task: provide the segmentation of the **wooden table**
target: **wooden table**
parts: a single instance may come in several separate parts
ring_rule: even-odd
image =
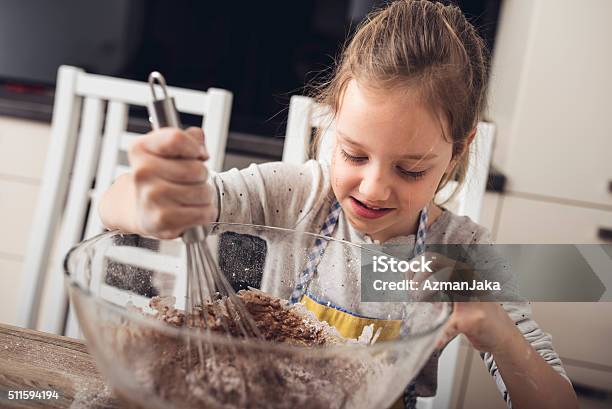
[[[66,337],[0,324],[0,408],[71,408],[76,409],[123,408],[97,371],[93,360],[82,341]],[[58,391],[58,399],[38,400],[8,400],[8,392],[17,390],[41,391],[46,390]]]

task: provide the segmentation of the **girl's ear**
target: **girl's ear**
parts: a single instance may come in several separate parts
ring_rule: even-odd
[[[465,146],[466,148],[470,146],[474,139],[476,135],[477,131],[477,127],[475,127],[470,133],[466,139],[466,144]]]
[[[459,161],[468,150],[475,137],[478,128],[474,128],[469,134],[466,138],[465,142],[460,152],[455,153],[448,166],[444,174],[450,175]]]

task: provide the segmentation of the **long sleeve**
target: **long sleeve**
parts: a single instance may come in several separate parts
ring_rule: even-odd
[[[518,289],[517,278],[510,268],[506,270],[507,264],[502,255],[498,253],[487,230],[473,222],[468,217],[456,217],[447,227],[447,231],[442,240],[438,237],[433,238],[439,243],[468,243],[472,245],[470,251],[471,261],[481,277],[500,281],[504,290],[503,294],[496,295],[501,300],[523,300]],[[530,303],[525,301],[502,302],[503,307],[524,337],[552,368],[569,381],[560,359],[553,346],[551,335],[543,331],[532,317],[532,313]],[[480,353],[481,357],[498,388],[508,407],[512,407],[511,398],[491,353]]]
[[[260,165],[254,164],[243,170],[233,169],[213,176],[213,183],[217,192],[216,201],[219,211],[218,221],[266,225],[276,227],[293,228],[311,212],[319,209],[330,189],[328,168],[316,161],[312,160],[300,165],[289,164],[280,162],[265,163]]]
[[[530,303],[504,303],[503,306],[517,326],[525,338],[553,369],[570,382],[560,359],[553,347],[551,335],[543,331],[531,317],[531,310]],[[481,353],[480,355],[484,362],[489,372],[493,377],[500,392],[504,400],[507,404],[508,408],[512,408],[511,398],[508,392],[501,375],[493,358],[490,353]]]

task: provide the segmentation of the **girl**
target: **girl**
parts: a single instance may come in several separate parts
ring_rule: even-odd
[[[99,208],[102,220],[108,228],[168,239],[176,237],[188,227],[217,220],[270,225],[316,232],[357,243],[399,243],[413,246],[416,253],[429,243],[489,243],[487,231],[466,217],[459,217],[432,202],[435,195],[449,179],[463,180],[468,162],[466,153],[485,105],[486,59],[484,44],[458,8],[428,1],[399,0],[368,16],[346,48],[331,80],[321,88],[317,100],[331,107],[335,121],[335,138],[331,165],[312,160],[300,166],[277,163],[254,165],[241,171],[235,169],[214,176],[210,184],[204,162],[207,158],[201,129],[163,129],[141,137],[132,145],[129,156],[134,171],[119,178],[105,194]],[[456,303],[440,346],[462,332],[479,352],[509,407],[560,408],[577,407],[576,396],[548,336],[532,321],[528,304]],[[414,406],[415,396],[435,395],[436,357],[431,358],[404,401],[407,406]],[[284,291],[307,305],[316,303],[304,294],[308,276],[303,286]],[[328,301],[343,311],[355,306],[343,305],[342,293]],[[263,280],[262,288],[280,285]]]

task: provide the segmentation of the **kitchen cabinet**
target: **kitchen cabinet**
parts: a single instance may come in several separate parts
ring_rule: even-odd
[[[18,180],[6,179],[0,178],[0,223],[3,233],[0,237],[0,257],[3,253],[22,259],[24,255],[30,231],[32,219],[37,202],[39,189],[39,185],[26,182],[22,182]]]
[[[510,193],[505,195],[499,200],[503,201],[497,228],[496,243],[519,243],[523,244],[538,243],[556,244],[571,243],[601,243],[606,242],[598,237],[598,228],[612,228],[612,210],[601,210],[597,208],[576,206],[564,203],[543,201],[514,195]]]
[[[484,196],[483,201],[480,217],[479,224],[488,229],[493,236],[496,226],[496,220],[498,208],[501,202],[499,194],[492,192],[486,192]]]
[[[536,200],[511,193],[487,193],[483,206],[483,225],[492,231],[494,241],[498,243],[544,244],[567,243],[603,243],[597,236],[597,227],[602,226],[612,226],[612,210],[602,210],[597,207],[582,207],[560,202]],[[612,352],[609,345],[612,334],[612,303],[543,303],[532,303],[533,317],[543,330],[551,334],[555,348],[563,362],[569,377],[577,385],[606,392],[612,394]],[[456,380],[460,383],[453,393],[452,408],[472,408],[476,407],[505,408],[492,379],[486,370],[479,355],[474,351],[467,351],[467,358],[459,364]],[[581,400],[581,408],[595,408],[612,403],[594,399]]]
[[[23,260],[35,207],[37,203],[43,169],[49,141],[50,126],[48,124],[0,116],[0,225],[3,233],[0,238],[0,322],[15,323],[19,306],[18,300]]]
[[[612,121],[612,105],[608,102],[612,91],[612,48],[609,43],[612,33],[609,17],[612,13],[612,2],[601,0],[572,1],[566,0],[503,1],[491,70],[488,119],[496,125],[496,143],[492,162],[507,178],[506,190],[501,194],[487,193],[481,223],[491,230],[494,241],[501,243],[541,244],[570,243],[605,243],[598,235],[599,228],[612,228]],[[551,333],[555,347],[563,361],[569,376],[576,384],[612,395],[612,353],[609,345],[612,337],[612,303],[533,303],[533,317],[544,331]],[[459,373],[460,386],[453,395],[452,408],[505,407],[478,354],[470,351]],[[612,401],[578,396],[582,408],[610,407]]]
[[[609,17],[612,13],[612,2],[601,0],[589,0],[581,2],[566,0],[537,0],[532,2],[505,2],[502,9],[500,29],[492,65],[490,95],[490,117],[497,127],[497,133],[500,143],[494,155],[494,161],[508,177],[508,190],[550,198],[567,199],[612,207],[612,195],[608,186],[612,178],[612,105],[608,102],[612,91],[612,48],[610,44],[612,33]],[[509,54],[517,57],[510,66],[506,65]]]
[[[571,360],[565,359],[564,364],[568,375],[576,387],[586,386],[605,393],[612,394],[611,388],[612,382],[612,371],[608,368],[604,368],[597,366],[593,367],[590,363],[586,368],[583,362],[578,365],[573,365]],[[606,407],[609,408],[610,401]],[[582,409],[587,409],[584,405]]]
[[[546,323],[546,331],[552,334],[556,350],[562,358],[567,358],[572,366],[578,366],[582,364],[586,367],[609,372],[608,376],[610,380],[606,388],[612,391],[612,350],[609,343],[612,338],[612,303],[607,302],[597,303],[532,303],[533,315],[535,319]],[[608,325],[597,325],[597,317],[608,321]],[[559,321],[559,315],[565,318]],[[586,320],[585,317],[592,317]]]
[[[50,128],[49,124],[5,117],[0,117],[0,178],[10,178],[35,183],[39,183],[41,178],[46,157],[50,136]]]
[[[478,352],[467,346],[468,341],[464,341],[464,348],[468,349],[466,352],[466,360],[463,369],[463,375],[458,380],[461,384],[461,388],[456,401],[454,408],[470,409],[475,408],[500,409],[506,409],[506,405],[502,397],[495,384],[494,380],[488,372]]]
[[[18,305],[18,292],[16,290],[20,284],[19,278],[21,277],[22,262],[5,254],[0,253],[0,306],[0,323],[16,324]]]
[[[29,233],[31,221],[36,203],[49,141],[50,125],[41,123],[6,117],[0,117],[0,224],[4,233],[0,239],[0,259],[10,257],[19,260],[23,257]]]

